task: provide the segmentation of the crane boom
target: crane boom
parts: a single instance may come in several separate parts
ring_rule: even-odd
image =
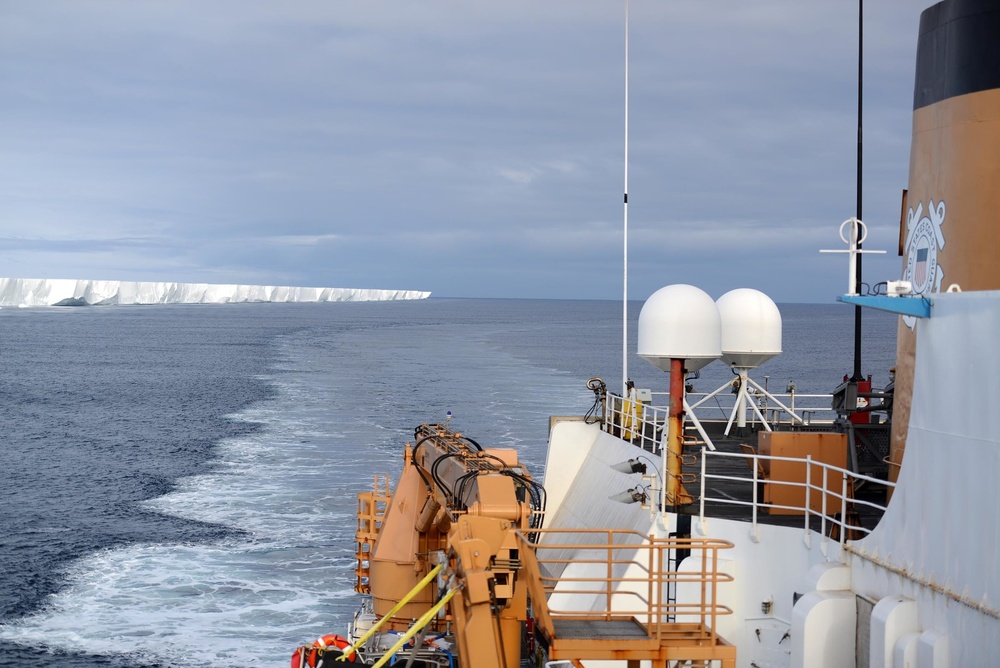
[[[377,530],[377,538],[367,555],[359,549],[359,571],[366,571],[365,583],[373,603],[373,611],[379,618],[396,610],[387,628],[401,632],[433,606],[445,588],[460,587],[462,592],[451,600],[446,619],[431,622],[432,630],[441,631],[452,625],[459,655],[481,667],[512,668],[519,666],[522,622],[527,618],[527,589],[517,578],[519,563],[516,533],[541,528],[545,499],[544,489],[533,480],[513,449],[483,448],[473,440],[437,424],[422,424],[414,430],[415,441],[404,449],[404,468]],[[432,569],[444,561],[450,580],[425,588],[400,608],[399,601]]]

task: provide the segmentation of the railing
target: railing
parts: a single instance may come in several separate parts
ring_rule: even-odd
[[[793,393],[771,393],[772,396],[786,406],[807,425],[815,421],[822,423],[832,422],[838,415],[832,406],[832,394],[805,394]],[[726,421],[730,418],[737,398],[735,394],[713,394],[693,392],[687,395],[688,402],[699,418],[706,421],[719,420]],[[749,388],[752,397],[772,428],[776,428],[798,422],[783,407],[772,404],[768,396],[754,392],[753,388]],[[755,412],[749,411],[750,424],[758,423]],[[652,393],[654,400],[661,395],[667,401],[667,393]]]
[[[669,396],[662,393],[653,393],[654,403],[632,401],[625,397],[608,393],[605,399],[602,426],[605,431],[652,453],[659,453],[668,413]],[[768,417],[768,425],[772,430],[797,424],[807,426],[820,424],[831,425],[837,413],[831,407],[831,394],[799,394],[791,393],[773,395],[794,411],[794,417],[779,406],[768,405],[763,397],[759,397],[761,412]],[[694,426],[703,441],[711,444],[711,440],[701,428],[702,423],[727,422],[733,413],[736,396],[711,395],[692,393],[687,395],[688,412],[698,419],[686,421],[686,432]],[[751,425],[757,426],[756,415],[752,413]],[[655,405],[658,399],[662,399],[663,405]],[[714,399],[714,403],[704,403],[709,398]],[[802,405],[803,400],[809,405]],[[817,404],[825,402],[823,406]]]
[[[662,432],[669,416],[667,408],[630,400],[614,394],[606,394],[605,411],[602,422],[603,428],[606,432],[630,442],[646,451],[658,454],[661,446]]]
[[[378,538],[391,497],[388,474],[375,474],[372,492],[365,492],[357,494],[356,529],[356,544],[355,591],[362,594],[369,594],[370,558],[374,546]]]
[[[732,576],[718,572],[719,550],[732,548],[733,544],[725,540],[688,538],[656,538],[628,530],[600,529],[547,529],[529,533],[542,535],[540,542],[532,542],[522,533],[518,534],[519,548],[537,623],[541,628],[555,635],[555,621],[562,619],[582,619],[604,621],[634,619],[644,624],[648,638],[662,641],[668,638],[676,625],[675,618],[680,615],[693,622],[697,619],[699,631],[706,640],[716,641],[716,619],[720,615],[733,613],[730,608],[718,603],[717,584],[733,581]],[[667,568],[677,550],[685,550],[701,557],[701,570],[680,572]],[[700,589],[698,601],[681,603],[667,596],[668,586],[687,583]]]
[[[895,487],[894,483],[861,474],[815,460],[810,456],[799,458],[703,450],[701,460],[701,486],[699,516],[701,523],[706,522],[705,504],[710,503],[750,507],[752,534],[756,536],[759,516],[764,511],[784,511],[790,514],[802,514],[806,544],[810,543],[813,533],[812,520],[818,520],[819,531],[825,541],[834,532],[840,544],[868,535],[872,530],[861,525],[859,518],[859,507],[879,516],[885,511],[886,505],[856,496],[856,491],[864,485],[885,488],[887,492]],[[802,490],[803,503],[799,505],[785,505],[762,501],[759,492],[761,484]],[[765,476],[762,462],[790,462],[804,465],[804,482],[771,479]],[[747,475],[727,475],[709,472],[709,458],[725,458],[742,459],[747,462]],[[735,498],[731,495],[712,497],[708,487],[713,480],[743,483],[748,486],[746,499]]]

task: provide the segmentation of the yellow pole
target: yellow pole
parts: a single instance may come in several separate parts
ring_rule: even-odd
[[[388,652],[386,652],[378,662],[372,668],[380,668],[390,661],[397,651],[404,645],[436,616],[438,613],[459,590],[459,587],[454,587],[434,606],[413,624],[407,631]]]
[[[354,652],[360,647],[373,635],[391,618],[400,610],[418,593],[429,584],[432,579],[442,570],[444,564],[438,564],[406,595],[380,620],[363,636],[351,646],[343,650],[343,654],[336,660],[343,661],[347,661],[346,657]]]

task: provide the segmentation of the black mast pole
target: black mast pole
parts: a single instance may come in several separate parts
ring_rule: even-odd
[[[856,217],[859,221],[863,220],[862,213],[862,106],[863,84],[863,0],[859,0],[858,27],[858,67],[857,150]],[[855,305],[854,357],[854,368],[852,380],[856,382],[863,380],[861,365],[861,338],[862,310],[861,306]],[[862,280],[862,254],[858,252],[855,256],[856,270],[856,276],[855,293],[861,294]],[[861,232],[860,225],[856,225],[856,232],[860,241]],[[862,245],[859,240],[858,248],[860,251]]]

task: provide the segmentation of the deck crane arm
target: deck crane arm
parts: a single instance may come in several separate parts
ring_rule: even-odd
[[[517,581],[519,564],[515,532],[541,528],[545,499],[544,489],[532,480],[512,449],[484,449],[477,443],[440,425],[422,424],[415,431],[415,442],[407,451],[404,470],[388,508],[371,557],[371,593],[376,605],[388,606],[433,566],[434,554],[445,554],[454,579],[453,586],[461,586],[461,593],[450,600],[449,609],[455,639],[463,664],[486,668],[519,668],[522,621],[527,617],[527,587]],[[419,602],[403,613],[413,618],[432,601]]]

